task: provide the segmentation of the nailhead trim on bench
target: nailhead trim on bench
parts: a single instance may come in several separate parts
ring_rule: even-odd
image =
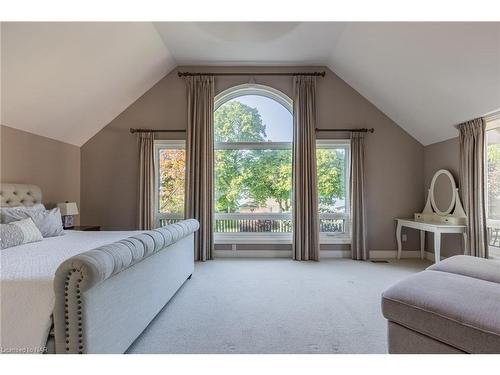
[[[78,342],[79,354],[83,354],[83,341],[82,314],[82,303],[80,289],[80,284],[83,278],[81,271],[78,271],[79,278],[76,283],[76,297],[78,321]],[[66,352],[70,352],[69,341],[70,343],[69,324],[69,286],[71,278],[74,273],[77,273],[77,269],[73,268],[72,270],[67,273],[65,284],[65,328],[66,348]]]

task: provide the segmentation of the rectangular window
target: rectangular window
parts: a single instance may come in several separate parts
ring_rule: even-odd
[[[156,175],[155,179],[156,189],[154,206],[155,208],[155,225],[158,227],[173,223],[184,219],[185,175],[185,166],[186,158],[184,141],[172,141],[162,140],[160,141],[155,141],[155,167]]]
[[[292,155],[291,144],[287,142],[241,143],[217,143],[215,147],[215,165],[214,230],[216,243],[290,243],[293,229],[292,218],[291,178],[292,172]],[[319,201],[320,237],[321,243],[350,243],[349,173],[350,155],[350,141],[340,140],[317,140],[318,197]],[[155,222],[157,227],[180,221],[184,218],[185,177],[185,141],[155,141],[156,185],[155,206]],[[230,186],[226,186],[226,182],[231,182]]]
[[[350,242],[350,213],[349,190],[350,152],[350,142],[346,140],[318,140],[316,153],[317,157],[317,176],[319,207],[320,231],[320,243],[337,243],[341,242],[345,243]]]
[[[215,146],[215,195],[214,199],[215,217],[214,230],[216,243],[239,243],[290,242],[292,230],[291,203],[291,185],[292,163],[291,144],[287,142],[217,142]]]
[[[487,165],[486,182],[486,187],[487,191],[486,198],[486,206],[489,246],[489,253],[491,257],[500,258],[500,117],[487,121],[486,142],[486,161]]]
[[[217,143],[215,149],[215,222],[214,230],[216,242],[241,243],[291,243],[293,226],[292,219],[292,194],[291,190],[292,160],[291,144],[285,142],[241,143]],[[350,243],[349,175],[350,155],[350,142],[345,140],[318,140],[317,147],[318,197],[319,201],[320,243]]]

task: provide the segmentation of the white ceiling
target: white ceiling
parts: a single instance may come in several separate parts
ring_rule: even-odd
[[[500,23],[302,23],[298,22],[274,23],[187,23],[161,22],[157,23],[19,23],[2,25],[2,124],[79,145],[83,144],[176,65],[326,65],[424,145],[457,136],[454,124],[500,109]]]
[[[193,22],[162,22],[154,23],[167,48],[171,51],[179,65],[326,65],[334,48],[336,39],[341,33],[345,26],[341,23],[287,22]]]
[[[2,40],[1,49],[1,124],[80,146],[93,136],[171,70],[176,64],[151,23],[3,23],[1,33]]]
[[[337,74],[420,142],[425,145],[448,139],[458,135],[454,125],[488,113],[500,108],[500,23],[358,23],[345,28],[332,53],[328,66]]]

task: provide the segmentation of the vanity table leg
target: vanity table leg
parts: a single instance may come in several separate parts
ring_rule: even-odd
[[[397,255],[397,259],[401,259],[402,247],[401,232],[402,226],[400,222],[398,221],[396,232],[397,245],[398,249]]]
[[[467,248],[468,246],[467,233],[465,229],[463,232],[463,252],[464,254],[468,254]]]
[[[421,259],[424,259],[425,255],[425,232],[424,230],[420,230],[420,243]]]
[[[435,263],[438,263],[440,260],[440,253],[441,247],[440,249],[441,243],[441,234],[439,231],[435,231],[437,232],[434,232],[434,247],[435,259]]]

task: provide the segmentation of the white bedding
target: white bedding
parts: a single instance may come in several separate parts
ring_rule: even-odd
[[[72,256],[127,237],[140,232],[130,231],[90,232],[66,231],[64,236],[47,238],[40,242],[32,243],[1,250],[0,271],[0,352],[39,352],[43,350],[52,324],[51,316],[54,306],[55,298],[52,284],[56,270],[61,263]]]

